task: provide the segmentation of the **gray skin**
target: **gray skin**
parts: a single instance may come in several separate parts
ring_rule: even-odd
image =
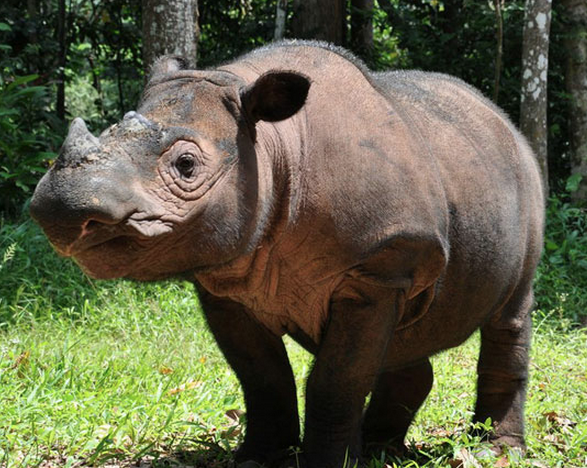
[[[211,331],[243,386],[248,422],[244,444],[235,452],[238,462],[284,466],[289,447],[302,445],[304,465],[309,468],[341,467],[347,451],[352,461],[369,451],[401,446],[409,425],[433,384],[429,355],[456,346],[481,327],[481,347],[475,420],[493,419],[495,444],[524,447],[523,409],[526,390],[533,278],[542,248],[543,196],[538,169],[529,147],[507,118],[480,94],[454,77],[420,72],[372,73],[345,51],[319,43],[293,42],[264,47],[213,71],[189,70],[182,58],[166,57],[156,63],[139,108],[95,138],[80,119],[74,120],[56,164],[39,183],[30,210],[60,254],[73,257],[86,273],[97,278],[125,277],[148,281],[175,276],[191,277],[195,284]],[[294,379],[282,340],[287,333],[317,357],[307,383],[304,440],[300,436]]]

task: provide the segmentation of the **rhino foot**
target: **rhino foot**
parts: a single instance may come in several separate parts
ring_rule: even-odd
[[[256,461],[252,460],[248,460],[238,464],[236,468],[306,468],[306,464],[302,456],[288,456],[290,457],[282,458],[277,460],[273,460],[270,462],[266,462],[262,464]]]
[[[268,452],[262,452],[258,451],[254,452],[248,449],[248,447],[242,446],[235,452],[235,458],[237,461],[237,468],[305,468],[306,464],[301,454],[294,453],[294,449],[290,448]]]
[[[525,443],[524,438],[519,436],[513,435],[498,435],[490,438],[490,442],[492,445],[492,452],[496,455],[501,455],[505,453],[520,455],[520,459],[524,455],[527,449]]]

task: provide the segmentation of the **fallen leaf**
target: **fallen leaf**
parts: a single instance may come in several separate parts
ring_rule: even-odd
[[[189,422],[195,422],[199,420],[198,414],[192,413],[188,413],[188,414],[185,418],[186,421]]]
[[[549,422],[553,423],[555,426],[559,428],[564,432],[568,431],[568,430],[573,427],[578,423],[572,421],[569,419],[561,415],[554,411],[544,413],[543,414]]]
[[[174,370],[168,367],[164,366],[160,366],[158,370],[159,372],[160,373],[164,375],[169,375],[173,373],[174,371]]]
[[[542,439],[546,442],[547,442],[552,445],[560,452],[564,452],[566,449],[564,442],[560,437],[559,434],[548,434]]]
[[[559,437],[555,434],[548,434],[542,439],[550,443],[559,444],[560,442],[560,441]]]
[[[508,458],[505,456],[503,456],[497,460],[494,465],[495,468],[505,468],[510,466],[510,464]]]
[[[245,412],[239,409],[231,409],[226,411],[225,415],[230,422],[229,426],[226,430],[221,433],[221,437],[228,440],[236,438],[242,433],[242,426],[241,422]]]
[[[454,435],[454,431],[450,431],[444,428],[440,427],[432,428],[429,432],[430,435],[435,437],[436,438],[447,438],[453,435]]]
[[[112,429],[113,429],[113,426],[108,424],[104,424],[97,427],[94,433],[94,436],[99,439],[105,438],[106,437],[110,434]]]
[[[482,468],[481,464],[477,460],[466,448],[461,448],[458,453],[456,458],[462,461],[463,468]]]
[[[22,366],[26,366],[28,364],[30,356],[30,351],[23,351],[15,360],[15,361],[11,367],[11,369],[16,369]]]
[[[242,430],[240,426],[231,426],[226,430],[222,432],[221,433],[221,437],[228,440],[237,438],[242,432]]]
[[[240,423],[242,416],[246,413],[242,410],[238,409],[231,409],[227,411],[226,411],[225,415],[231,422],[236,423]]]
[[[168,393],[170,396],[178,394],[186,390],[190,390],[198,387],[203,383],[200,381],[191,381],[169,390]]]

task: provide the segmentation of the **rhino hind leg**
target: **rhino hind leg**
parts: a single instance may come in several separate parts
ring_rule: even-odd
[[[370,402],[364,416],[363,425],[363,445],[366,453],[375,454],[379,451],[386,450],[400,453],[404,451],[404,439],[408,429],[417,411],[425,400],[433,386],[433,372],[431,364],[427,358],[410,366],[397,370],[382,373],[379,377],[371,396]]]
[[[530,311],[533,301],[532,289],[530,285],[515,293],[499,314],[499,318],[492,320],[481,328],[481,348],[478,366],[477,398],[474,421],[483,422],[490,418],[493,424],[493,432],[489,437],[499,451],[502,445],[525,449],[524,434],[524,407],[528,375],[529,352],[531,336],[531,318]]]

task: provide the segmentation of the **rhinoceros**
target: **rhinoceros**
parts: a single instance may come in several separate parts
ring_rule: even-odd
[[[358,460],[365,451],[401,447],[409,425],[434,383],[429,356],[460,344],[480,327],[481,343],[474,421],[493,420],[492,440],[498,446],[524,447],[523,409],[526,391],[534,275],[541,252],[544,208],[540,173],[529,145],[504,114],[472,87],[449,75],[416,71],[372,72],[345,50],[322,43],[293,41],[265,46],[213,70],[192,70],[182,57],[161,57],[154,66],[138,108],[95,138],[80,118],[74,119],[57,161],[37,186],[29,209],[59,254],[73,257],[89,276],[106,279],[124,277],[144,281],[173,277],[189,278],[194,281],[209,328],[241,383],[246,404],[247,426],[243,443],[234,454],[238,463],[280,466],[292,447],[300,447],[303,463],[309,468],[341,467],[345,460]],[[287,334],[316,356],[307,382],[304,436],[301,440],[294,378],[282,338]]]

